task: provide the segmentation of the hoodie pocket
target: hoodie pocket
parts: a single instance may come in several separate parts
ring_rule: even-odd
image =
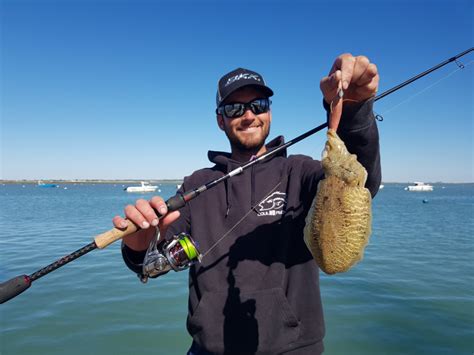
[[[217,353],[263,353],[274,354],[296,340],[299,335],[299,322],[291,308],[281,288],[275,288],[250,292],[242,292],[238,289],[231,289],[227,292],[209,293],[204,293],[192,317],[188,318],[188,330],[195,340],[209,351]]]

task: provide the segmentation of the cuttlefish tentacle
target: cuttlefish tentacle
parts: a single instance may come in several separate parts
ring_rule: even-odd
[[[328,128],[337,131],[342,115],[343,105],[343,100],[344,92],[342,89],[342,83],[340,83],[338,89],[337,94],[330,103],[330,110],[329,117]]]
[[[369,190],[364,187],[367,177],[367,173],[363,166],[358,162],[356,156],[348,152],[343,142],[332,128],[327,131],[327,140],[323,154],[322,163],[326,178],[319,182],[317,193],[313,201],[312,206],[306,218],[306,225],[304,231],[304,239],[306,244],[320,268],[328,274],[332,274],[347,271],[363,257],[364,248],[368,243],[371,231],[371,196]]]

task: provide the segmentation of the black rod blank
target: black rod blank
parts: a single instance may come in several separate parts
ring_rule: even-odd
[[[396,91],[430,73],[442,67],[443,66],[448,64],[469,53],[474,50],[474,48],[472,47],[460,53],[455,56],[448,59],[429,69],[421,73],[390,89],[379,95],[374,99],[376,100],[380,99]]]

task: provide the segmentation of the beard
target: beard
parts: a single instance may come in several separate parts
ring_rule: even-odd
[[[241,135],[236,134],[231,130],[226,127],[225,133],[230,142],[233,151],[256,153],[263,147],[268,136],[270,132],[270,128],[268,126],[265,128],[263,128],[261,134],[257,136],[246,137]]]

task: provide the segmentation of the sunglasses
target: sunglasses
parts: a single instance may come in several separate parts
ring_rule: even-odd
[[[256,115],[268,112],[270,108],[271,101],[267,98],[260,98],[247,103],[231,103],[220,106],[216,109],[216,114],[224,115],[228,118],[236,118],[241,116],[245,113],[248,108]]]

